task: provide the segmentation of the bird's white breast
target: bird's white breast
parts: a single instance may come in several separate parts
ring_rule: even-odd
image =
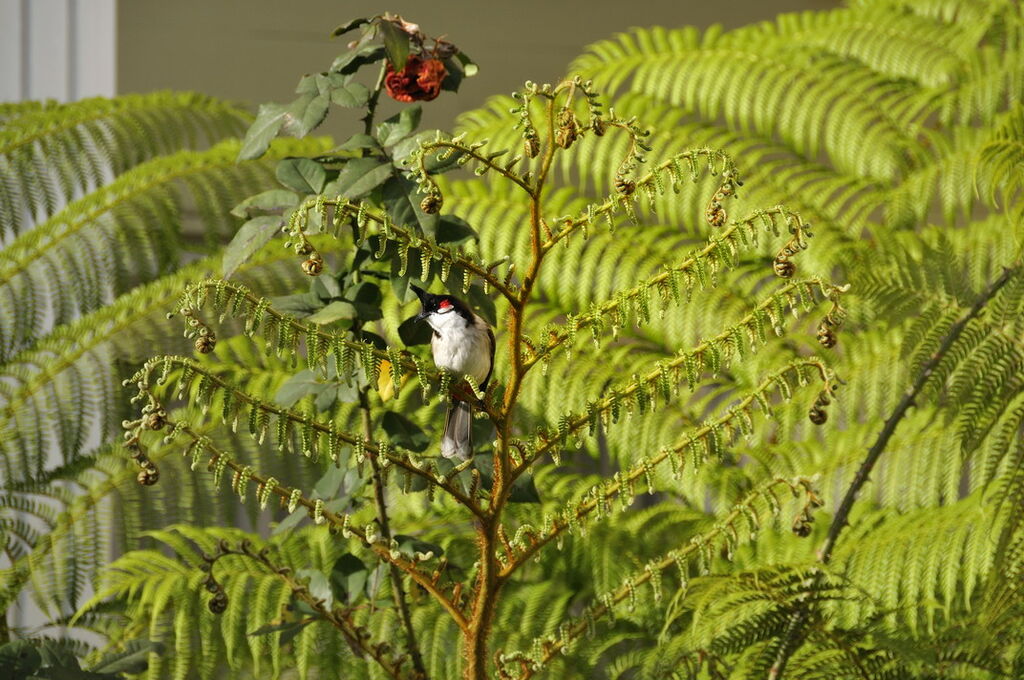
[[[442,314],[433,314],[428,320],[435,332],[432,342],[432,351],[435,364],[440,368],[447,369],[458,375],[470,375],[481,384],[490,371],[491,357],[490,341],[486,326],[482,324],[467,324],[464,318],[453,312]]]

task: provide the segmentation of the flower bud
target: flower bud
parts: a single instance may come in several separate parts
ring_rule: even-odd
[[[311,257],[303,262],[301,266],[304,273],[309,276],[318,276],[323,270],[323,260],[318,257]]]

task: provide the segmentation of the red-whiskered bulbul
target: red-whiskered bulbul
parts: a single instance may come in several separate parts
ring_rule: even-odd
[[[492,329],[462,301],[452,296],[431,294],[415,286],[410,286],[420,300],[422,308],[416,319],[426,320],[433,330],[431,345],[434,363],[438,368],[450,370],[458,380],[464,375],[470,375],[475,379],[481,390],[486,390],[492,372],[495,349],[495,341]],[[472,453],[472,407],[469,402],[454,399],[448,408],[441,446],[441,454],[445,457],[467,460]]]

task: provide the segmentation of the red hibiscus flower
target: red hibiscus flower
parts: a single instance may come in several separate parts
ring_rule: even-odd
[[[424,59],[411,54],[407,59],[405,66],[401,71],[395,71],[392,65],[388,64],[384,83],[388,95],[399,102],[428,101],[435,99],[441,91],[441,85],[447,75],[447,71],[443,63],[436,59]]]

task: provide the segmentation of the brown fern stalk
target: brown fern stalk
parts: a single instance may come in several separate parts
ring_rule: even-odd
[[[1022,268],[1018,263],[1003,270],[1002,274],[987,288],[971,307],[950,329],[935,352],[924,364],[912,385],[886,420],[878,437],[866,455],[838,507],[825,541],[819,551],[817,558],[822,565],[828,564],[839,536],[848,523],[849,514],[856,499],[901,421],[915,404],[917,398],[939,364],[963,332],[969,322],[979,315],[988,303]],[[791,618],[768,676],[768,680],[781,680],[791,655],[801,646],[803,632],[811,613],[810,608],[805,606],[798,609]],[[822,574],[819,570],[817,578]]]

